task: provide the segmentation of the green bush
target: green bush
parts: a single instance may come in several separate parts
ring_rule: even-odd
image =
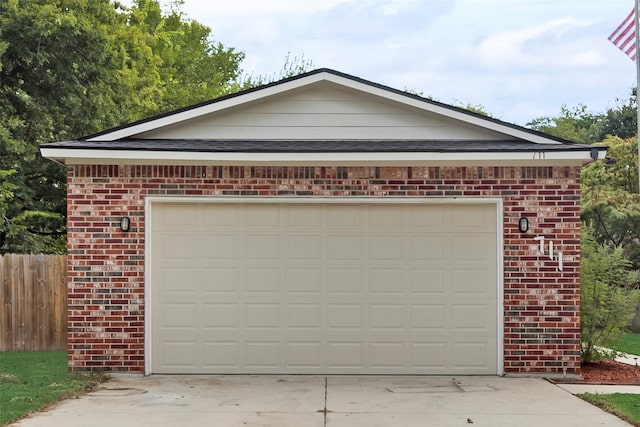
[[[618,339],[635,314],[636,308],[640,299],[640,292],[632,286],[633,282],[630,270],[631,265],[629,261],[625,259],[621,248],[613,248],[601,245],[595,240],[592,228],[584,226],[581,237],[581,314],[582,358],[583,364],[604,358],[611,357],[612,353],[601,348],[606,348]]]

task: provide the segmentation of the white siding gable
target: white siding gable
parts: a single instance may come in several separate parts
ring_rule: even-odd
[[[241,140],[255,139],[276,140],[380,140],[442,139],[447,140],[497,140],[514,139],[508,135],[447,117],[395,101],[378,97],[327,81],[320,81],[296,89],[175,123],[135,135],[137,139],[218,139]]]

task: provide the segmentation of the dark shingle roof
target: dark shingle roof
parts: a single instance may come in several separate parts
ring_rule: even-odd
[[[524,127],[471,111],[465,108],[447,104],[404,91],[331,69],[327,68],[321,68],[301,74],[263,85],[247,89],[178,109],[142,119],[134,122],[128,123],[80,138],[78,139],[91,139],[120,130],[192,110],[256,92],[269,88],[278,86],[289,82],[306,78],[317,74],[326,73],[382,90],[399,95],[428,104],[446,109],[472,117],[479,118],[485,121],[528,133],[532,135],[539,136],[560,142],[568,142],[567,140]]]
[[[604,150],[606,148],[572,143],[548,144],[533,143],[520,140],[506,141],[430,140],[238,140],[156,140],[127,139],[114,141],[92,141],[80,140],[60,142],[42,145],[43,148],[139,151],[234,153],[250,152],[255,153],[289,153],[372,152],[534,152],[569,151],[589,151],[593,149]]]

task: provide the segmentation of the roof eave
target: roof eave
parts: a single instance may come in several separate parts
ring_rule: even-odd
[[[598,159],[605,159],[606,150],[597,150],[597,159],[591,158],[592,152],[582,150],[521,152],[517,151],[500,152],[340,152],[206,152],[108,150],[41,147],[42,156],[68,165],[75,164],[139,164],[244,165],[338,165],[343,164],[356,165],[436,165],[451,164],[484,165],[496,165],[519,164],[535,166],[556,165],[583,165]]]

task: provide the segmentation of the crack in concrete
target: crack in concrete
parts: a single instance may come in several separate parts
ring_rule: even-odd
[[[324,427],[328,426],[327,425],[327,396],[328,384],[328,380],[326,376],[325,378],[325,387],[324,406]]]

